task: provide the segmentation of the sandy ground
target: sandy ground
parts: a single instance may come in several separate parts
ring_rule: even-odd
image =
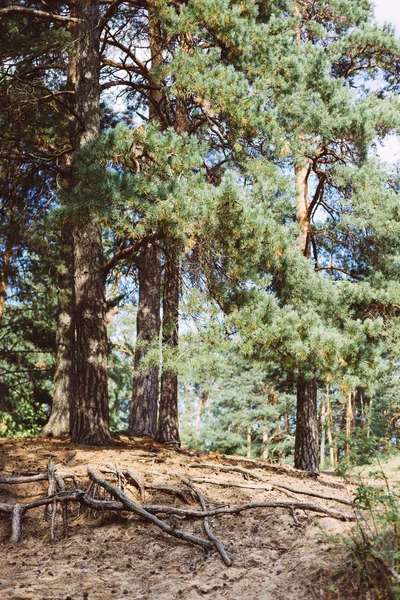
[[[23,541],[17,545],[10,544],[10,519],[4,516],[0,517],[0,600],[101,600],[118,599],[197,600],[206,598],[212,600],[289,600],[308,599],[343,600],[357,598],[357,590],[350,577],[344,587],[339,576],[346,569],[345,552],[338,539],[350,535],[352,524],[331,518],[297,512],[297,524],[287,509],[266,508],[210,518],[211,528],[224,544],[233,561],[232,567],[226,567],[216,552],[209,553],[175,539],[132,515],[111,514],[99,516],[83,514],[73,522],[69,538],[63,540],[61,518],[56,525],[57,540],[52,544],[48,524],[43,517],[43,507],[28,513],[23,522]],[[181,477],[205,477],[228,482],[247,483],[240,473],[221,473],[196,467],[200,463],[236,464],[290,485],[349,497],[354,489],[333,476],[321,475],[317,482],[289,468],[277,468],[261,462],[214,455],[177,453],[147,441],[121,438],[113,448],[74,447],[64,441],[34,439],[0,440],[0,476],[44,472],[49,459],[60,462],[73,450],[78,450],[75,458],[63,469],[75,472],[84,488],[88,485],[86,471],[88,463],[98,467],[108,461],[130,468],[148,482],[181,485]],[[234,505],[258,500],[289,499],[283,492],[224,487],[204,483],[196,484],[203,493],[209,506]],[[47,495],[46,481],[33,484],[0,485],[0,502],[22,502]],[[182,505],[182,501],[162,492],[147,491],[145,502]],[[297,499],[349,512],[349,507],[334,502],[298,495]],[[204,535],[201,521],[177,524],[199,535]],[[130,488],[131,497],[139,502],[137,491]]]

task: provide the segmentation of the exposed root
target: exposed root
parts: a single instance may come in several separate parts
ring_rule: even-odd
[[[102,513],[110,511],[120,512],[124,511],[132,513],[160,529],[165,533],[182,541],[199,546],[205,550],[216,549],[226,565],[230,566],[232,562],[221,541],[212,533],[208,518],[240,513],[256,509],[285,509],[289,511],[297,525],[301,525],[295,511],[303,511],[310,521],[307,511],[345,521],[355,519],[354,515],[343,513],[342,511],[317,504],[295,500],[273,500],[252,502],[235,506],[221,506],[214,508],[208,508],[203,494],[189,479],[182,479],[185,489],[169,485],[148,483],[143,481],[134,471],[108,463],[99,469],[104,473],[111,473],[117,485],[100,476],[89,464],[88,469],[90,484],[85,492],[75,474],[62,472],[50,461],[48,465],[47,473],[0,478],[0,483],[9,484],[29,483],[48,480],[48,495],[26,503],[0,503],[0,514],[9,515],[11,522],[11,542],[18,543],[22,538],[22,519],[27,512],[38,507],[46,507],[46,516],[50,523],[51,540],[55,542],[57,516],[61,513],[63,537],[69,537],[69,523],[78,517],[71,516],[69,508],[72,503],[79,506],[78,518],[82,509]],[[285,493],[292,491],[351,505],[351,501],[328,494],[295,488],[263,477],[246,469],[234,466],[200,465],[214,470],[239,472],[248,479],[252,477],[261,481],[264,485],[227,482],[217,480],[195,479],[197,482],[264,490],[268,491],[275,490]],[[188,505],[188,489],[193,493],[201,506],[201,510],[190,508],[145,503],[145,490],[158,490],[179,498]],[[183,521],[201,519],[207,539],[200,537],[166,522],[158,515],[163,515]],[[129,482],[139,493],[141,504],[129,498],[125,490]],[[67,489],[65,479],[71,480],[72,489]]]
[[[203,522],[204,531],[219,553],[222,559],[227,566],[232,566],[232,561],[225,549],[221,541],[212,533],[207,516],[205,516]],[[200,491],[195,487],[191,481],[184,478],[182,478],[183,483],[189,487],[196,495],[202,508],[203,512],[207,510],[206,503],[204,497]]]
[[[269,489],[284,490],[302,495],[312,496],[326,500],[330,500],[352,506],[352,502],[350,499],[341,497],[334,494],[329,494],[323,493],[307,488],[297,488],[271,478],[266,478],[251,470],[243,468],[239,466],[229,465],[216,465],[211,463],[197,464],[190,465],[190,468],[205,468],[223,472],[237,472],[243,475],[247,479],[252,478],[266,483],[269,485]],[[193,480],[199,482],[198,478]],[[245,487],[244,485],[240,486],[237,487]]]

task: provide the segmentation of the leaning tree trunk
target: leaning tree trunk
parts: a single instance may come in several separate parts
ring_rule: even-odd
[[[297,383],[297,405],[296,428],[295,451],[295,468],[314,473],[318,473],[319,464],[318,457],[318,426],[317,403],[317,385],[316,378],[310,379],[299,379]]]
[[[110,444],[107,375],[107,350],[108,346],[105,319],[106,308],[104,284],[104,260],[102,242],[102,233],[100,225],[92,216],[86,215],[74,227],[73,238],[74,250],[76,339],[76,378],[75,395],[71,413],[71,438],[73,442],[100,445]],[[97,138],[100,132],[100,27],[99,0],[77,0],[76,13],[79,19],[77,53],[76,110],[80,120],[79,127],[82,128],[77,137],[77,150]]]
[[[164,443],[180,444],[178,413],[178,378],[176,370],[173,365],[168,364],[178,346],[180,276],[179,261],[175,255],[174,248],[166,258],[164,274],[163,305],[162,339],[163,345],[163,364],[161,382],[161,389],[157,441]]]
[[[142,253],[138,260],[139,292],[139,299],[137,315],[137,336],[134,362],[135,372],[129,422],[129,433],[139,437],[155,437],[157,430],[157,410],[159,390],[159,360],[160,305],[161,269],[159,252],[153,243],[147,243],[143,249]],[[154,351],[156,364],[142,365],[150,349]]]

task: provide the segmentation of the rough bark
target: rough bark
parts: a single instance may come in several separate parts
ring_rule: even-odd
[[[180,444],[178,413],[178,378],[176,370],[168,365],[168,350],[172,353],[177,349],[179,337],[179,305],[180,277],[179,262],[175,256],[167,256],[165,262],[164,275],[162,336],[163,348],[167,349],[167,365],[163,364],[161,383],[161,387],[159,417],[157,440],[163,443],[169,443]]]
[[[163,308],[162,339],[163,347],[169,350],[171,354],[178,348],[179,338],[179,296],[181,284],[181,277],[178,254],[178,249],[172,245],[166,252],[165,259],[163,301]],[[157,436],[158,442],[180,444],[178,413],[178,377],[175,369],[168,367],[168,361],[167,366],[162,368],[159,419]],[[175,122],[174,126],[176,133],[181,134],[187,130],[187,112],[184,100],[177,96],[175,110]],[[186,40],[181,38],[181,46],[186,49]]]
[[[295,452],[295,467],[307,471],[315,473],[319,473],[319,465],[318,456],[319,452],[318,429],[317,398],[317,386],[316,377],[308,380],[300,378],[297,384],[297,410]],[[300,228],[300,233],[298,239],[299,250],[305,257],[309,257],[310,235],[310,218],[308,202],[308,179],[310,171],[309,164],[295,165],[296,201],[296,218]]]
[[[157,410],[159,394],[159,366],[155,365],[145,368],[141,364],[149,349],[158,346],[160,338],[161,267],[159,251],[154,244],[148,243],[144,248],[141,255],[137,261],[138,267],[139,299],[136,328],[137,334],[134,363],[135,372],[130,410],[129,425],[129,433],[139,437],[155,437],[157,432]],[[153,3],[149,2],[148,36],[151,56],[151,79],[154,84],[160,83],[159,70],[163,63],[161,31]],[[163,129],[164,125],[163,112],[163,94],[161,89],[152,89],[149,95],[149,121]]]
[[[139,300],[137,316],[137,337],[134,362],[135,372],[129,423],[129,433],[139,437],[155,437],[157,430],[157,409],[159,390],[159,365],[157,364],[143,367],[142,363],[150,349],[158,349],[160,328],[160,303],[161,271],[159,251],[152,243],[148,243],[144,247],[138,262],[139,288]]]
[[[56,356],[54,380],[54,391],[50,417],[48,422],[42,430],[41,435],[47,437],[51,436],[58,437],[68,436],[70,430],[70,408],[73,398],[73,388],[74,370],[73,366],[74,344],[73,294],[73,281],[71,276],[69,276],[63,287],[59,301],[59,309],[57,325],[56,342]]]
[[[295,468],[314,473],[318,473],[319,464],[318,457],[319,452],[318,433],[317,398],[317,385],[316,378],[310,379],[300,379],[297,383],[297,406],[296,429],[295,452]]]
[[[110,443],[108,404],[107,373],[107,335],[105,321],[106,308],[103,273],[104,263],[101,226],[89,215],[75,224],[73,233],[74,249],[76,336],[76,384],[75,395],[71,417],[71,438],[74,443],[105,445]],[[97,138],[100,131],[100,58],[99,53],[100,31],[99,27],[100,15],[98,0],[78,0],[76,6],[76,14],[79,19],[77,53],[76,109],[80,119],[80,129],[76,144],[77,148],[82,148],[89,142]]]

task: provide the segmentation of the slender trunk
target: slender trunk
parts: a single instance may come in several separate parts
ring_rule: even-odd
[[[367,437],[369,438],[371,435],[371,425],[372,415],[373,401],[372,396],[370,399],[368,412],[367,419]]]
[[[322,400],[321,405],[321,432],[320,455],[320,467],[322,470],[324,466],[325,456],[325,452],[326,432],[325,428],[326,418],[326,408],[324,403]]]
[[[179,263],[175,255],[175,249],[172,249],[172,256],[166,256],[164,275],[163,304],[163,312],[162,333],[163,349],[167,350],[167,361],[163,360],[159,417],[157,440],[163,443],[172,443],[180,445],[178,413],[178,379],[176,369],[168,364],[168,350],[172,357],[178,346],[179,308],[180,276]]]
[[[327,385],[327,423],[328,425],[327,430],[327,434],[330,452],[330,460],[332,469],[335,469],[337,465],[337,458],[336,449],[333,443],[333,420],[332,409],[330,400],[329,385]]]
[[[295,468],[314,473],[318,473],[318,452],[319,448],[318,431],[317,398],[317,385],[316,378],[306,380],[300,379],[297,384],[297,407],[296,428],[295,451]]]
[[[263,448],[261,456],[262,459],[267,460],[269,455],[269,443],[268,426],[264,425],[262,434],[262,438]]]
[[[137,316],[137,335],[134,364],[135,370],[129,424],[129,432],[133,435],[140,437],[155,437],[157,430],[157,410],[159,387],[159,376],[158,353],[160,325],[160,295],[161,271],[159,251],[149,242],[144,248],[138,260],[139,292],[139,300]],[[143,366],[143,362],[150,349],[154,349],[157,356],[157,364]]]
[[[74,253],[76,340],[76,387],[71,416],[71,438],[74,443],[105,445],[110,444],[107,369],[107,354],[108,344],[105,320],[106,308],[104,284],[104,259],[102,243],[102,231],[99,223],[88,215],[75,224],[73,233]],[[82,148],[88,143],[97,138],[100,132],[100,31],[99,27],[100,15],[98,0],[76,0],[76,15],[80,19],[78,27],[76,97],[76,110],[80,120],[80,130],[76,140],[76,149]]]
[[[285,428],[285,433],[286,437],[289,437],[290,433],[290,425],[289,416],[289,412],[286,411],[284,416]]]
[[[350,444],[350,438],[352,430],[353,411],[352,410],[352,393],[349,393],[347,397],[346,414],[346,458],[349,459],[351,451]]]
[[[361,428],[365,429],[364,428],[365,424],[365,418],[364,403],[364,399],[363,394],[364,393],[360,392],[360,401],[361,419]]]

